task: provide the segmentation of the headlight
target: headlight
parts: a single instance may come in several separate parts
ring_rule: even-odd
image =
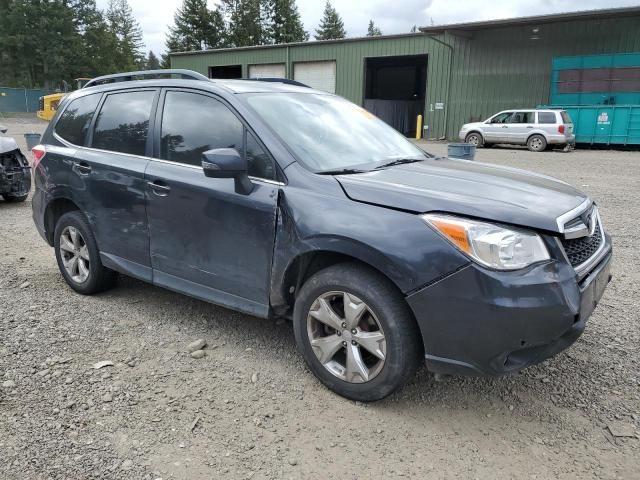
[[[461,250],[477,262],[485,266],[500,270],[514,270],[523,268],[534,263],[550,259],[548,251],[539,235],[528,231],[511,229],[495,224],[442,214],[426,214],[421,217],[439,232],[456,247]]]

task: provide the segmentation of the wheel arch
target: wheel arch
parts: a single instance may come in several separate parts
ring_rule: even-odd
[[[81,211],[77,204],[67,197],[57,197],[47,204],[44,215],[44,224],[46,235],[46,239],[50,246],[53,246],[54,242],[54,233],[56,224],[61,216],[71,211]]]
[[[475,133],[476,134],[480,135],[480,136],[484,142],[485,137],[482,131],[478,129],[474,129],[470,131],[465,135],[465,139],[471,134]]]
[[[280,310],[289,312],[293,307],[297,294],[306,281],[313,275],[319,271],[334,265],[345,263],[356,263],[368,267],[388,280],[400,293],[404,295],[402,287],[392,275],[388,274],[389,268],[382,267],[384,260],[381,253],[370,252],[366,255],[357,255],[352,252],[347,252],[343,250],[324,248],[300,253],[291,259],[276,285],[272,285],[278,294],[272,296],[272,306],[278,306]]]

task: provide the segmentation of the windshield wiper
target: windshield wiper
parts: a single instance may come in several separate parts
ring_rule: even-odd
[[[422,158],[403,158],[399,159],[396,159],[387,163],[375,167],[375,169],[380,169],[389,167],[397,165],[412,163],[424,161],[426,159]]]
[[[350,174],[365,173],[369,170],[356,169],[350,168],[344,168],[340,169],[328,170],[316,172],[317,174],[326,175],[331,175]]]

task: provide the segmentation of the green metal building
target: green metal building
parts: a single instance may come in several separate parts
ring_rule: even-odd
[[[214,50],[171,54],[171,67],[192,69],[214,78],[284,77],[298,80],[313,87],[333,92],[369,109],[408,135],[415,131],[415,116],[424,114],[425,138],[455,138],[462,123],[483,119],[502,109],[532,107],[549,102],[553,58],[560,56],[640,52],[640,6],[491,21],[423,27],[420,33]]]

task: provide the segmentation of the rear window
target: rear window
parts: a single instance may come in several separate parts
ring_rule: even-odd
[[[562,119],[564,124],[571,124],[573,123],[571,118],[567,112],[566,111],[562,111],[561,114]]]
[[[155,91],[136,91],[111,94],[108,95],[98,115],[94,131],[92,146],[96,148],[141,156],[145,155],[150,115]]]
[[[60,117],[55,127],[56,134],[65,140],[76,145],[83,146],[85,143],[87,131],[101,96],[100,94],[92,94],[74,100],[69,104]]]
[[[555,112],[538,112],[538,123],[541,124],[555,124],[556,122],[556,116]]]

